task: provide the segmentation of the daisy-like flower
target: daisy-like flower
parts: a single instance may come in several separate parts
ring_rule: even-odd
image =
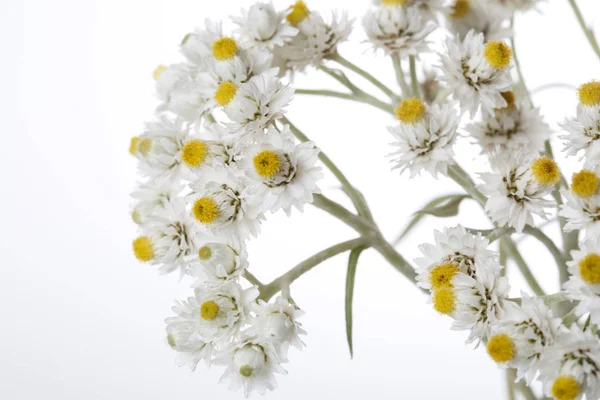
[[[178,270],[182,276],[195,258],[198,250],[197,239],[198,230],[196,224],[191,220],[183,202],[179,199],[175,199],[151,217],[142,227],[142,235],[134,241],[133,246],[134,253],[141,262],[149,262],[160,266],[159,273],[164,274]],[[152,255],[148,260],[147,242],[149,241]]]
[[[596,324],[600,324],[600,246],[597,241],[588,240],[580,244],[580,249],[571,252],[572,260],[567,262],[570,279],[563,285],[567,291],[569,298],[580,301],[575,309],[578,316],[589,314],[592,322]]]
[[[510,17],[512,14],[492,1],[488,0],[452,0],[451,5],[446,12],[447,16],[447,26],[450,31],[462,38],[466,37],[469,31],[473,30],[484,35],[485,41],[494,40],[500,40],[512,36],[512,30],[510,26]]]
[[[513,153],[506,153],[491,155],[491,164],[494,172],[479,174],[484,183],[478,188],[488,197],[485,209],[490,218],[499,225],[513,227],[518,232],[522,232],[526,224],[533,225],[533,214],[545,219],[547,215],[544,209],[556,205],[553,201],[545,199],[551,191],[556,179],[547,180],[547,175],[534,173],[533,167],[535,160],[534,154],[524,151]]]
[[[577,108],[577,117],[568,119],[560,126],[568,133],[559,137],[564,140],[565,145],[564,150],[569,156],[573,156],[583,151],[587,162],[591,164],[600,163],[600,107],[591,107],[579,104]]]
[[[422,244],[418,247],[424,256],[415,260],[416,264],[420,267],[417,271],[417,281],[419,286],[426,289],[434,290],[451,285],[452,280],[459,272],[475,277],[476,264],[489,260],[495,260],[497,256],[495,252],[488,250],[489,241],[479,233],[476,235],[470,234],[462,225],[450,228],[446,228],[442,231],[434,231],[435,244]],[[495,269],[499,270],[503,267],[496,263]],[[493,265],[488,263],[489,268]]]
[[[528,385],[532,383],[539,369],[544,362],[544,354],[549,347],[555,344],[559,335],[564,333],[565,329],[560,318],[554,318],[552,311],[541,299],[522,293],[522,302],[521,306],[507,302],[505,316],[492,327],[492,334],[487,344],[487,351],[491,358],[501,366],[517,369],[517,380],[525,379]]]
[[[153,74],[156,81],[156,89],[158,97],[162,102],[157,109],[158,112],[169,111],[186,120],[192,122],[196,121],[202,116],[202,112],[205,106],[206,98],[201,95],[201,85],[197,82],[196,77],[198,73],[198,68],[185,63],[169,65],[169,67],[161,66],[157,67]]]
[[[434,23],[419,11],[418,7],[409,7],[398,6],[394,7],[379,7],[368,10],[363,19],[363,26],[369,40],[375,49],[381,49],[387,54],[412,55],[416,55],[429,50],[426,38],[436,27]]]
[[[509,90],[512,82],[510,74],[512,51],[504,42],[492,41],[484,44],[484,35],[470,30],[462,41],[459,36],[447,39],[446,44],[446,54],[442,54],[440,68],[442,72],[440,79],[445,82],[455,98],[460,102],[462,109],[468,111],[473,116],[480,107],[484,113],[492,113],[495,109],[507,107],[507,103],[501,93]]]
[[[188,197],[191,204],[194,219],[205,228],[215,235],[224,235],[235,234],[244,239],[251,235],[256,237],[260,230],[260,223],[264,218],[261,203],[262,199],[249,186],[251,180],[239,174],[234,168],[216,167],[212,169],[206,169],[199,174],[200,178],[189,184],[194,193]]]
[[[208,285],[217,286],[232,281],[236,280],[241,277],[248,266],[246,246],[244,242],[240,240],[234,235],[228,235],[228,237],[222,237],[203,235],[198,239],[198,258],[195,267],[189,271],[191,275],[200,279],[194,286]]]
[[[537,6],[545,0],[493,0],[496,4],[504,9],[508,13],[513,13],[516,11],[527,11],[532,9],[536,9]]]
[[[492,113],[482,115],[482,120],[468,125],[466,129],[481,147],[484,153],[489,154],[493,152],[513,152],[525,148],[532,152],[543,152],[545,140],[549,139],[550,128],[542,119],[539,109],[532,107],[525,102],[515,101],[513,92],[503,92],[502,95],[509,105],[505,108],[497,109]]]
[[[229,381],[229,389],[234,391],[243,388],[246,398],[254,391],[263,394],[276,388],[277,384],[274,374],[287,374],[280,364],[288,361],[281,357],[277,352],[271,342],[262,340],[255,338],[249,338],[224,350],[216,362],[228,366],[220,381]]]
[[[455,109],[450,105],[446,104],[441,106],[436,105],[430,106],[425,104],[421,99],[411,98],[402,101],[396,110],[396,114],[400,122],[397,126],[388,127],[388,131],[393,135],[396,141],[390,144],[398,148],[393,154],[394,169],[400,169],[401,174],[406,170],[410,171],[410,177],[413,178],[425,170],[437,178],[438,173],[446,175],[448,166],[453,164],[454,154],[452,148],[456,138],[459,119]]]
[[[584,394],[588,400],[600,398],[600,342],[597,336],[592,333],[590,329],[584,330],[576,323],[571,325],[567,334],[560,335],[558,342],[544,353],[544,362],[541,366],[540,379],[544,384],[546,394],[560,400],[579,400]]]
[[[232,122],[233,132],[242,132],[242,141],[245,133],[255,134],[262,133],[266,127],[276,119],[282,117],[284,108],[289,104],[293,96],[294,89],[287,85],[282,84],[279,78],[277,69],[272,69],[254,77],[246,84],[241,86],[238,94],[225,111]]]
[[[323,176],[321,169],[317,164],[319,150],[313,142],[306,142],[296,145],[287,124],[279,133],[271,124],[265,134],[258,138],[257,142],[246,150],[246,156],[241,164],[250,179],[258,183],[257,192],[266,194],[263,196],[272,212],[282,209],[289,215],[293,206],[302,212],[304,204],[313,202],[313,194],[320,193],[317,183]]]
[[[588,238],[596,238],[600,237],[600,167],[593,169],[585,169],[573,175],[571,190],[564,189],[560,191],[566,200],[560,210],[559,215],[567,219],[567,223],[564,228],[566,232],[577,230],[585,230],[586,234]]]
[[[296,320],[305,313],[288,300],[282,297],[278,297],[273,303],[269,303],[259,300],[257,307],[255,309],[256,317],[251,321],[251,327],[247,330],[248,334],[258,338],[261,340],[273,343],[278,352],[284,356],[286,355],[290,345],[300,350],[305,346],[299,335],[305,335],[306,333],[301,327],[301,323]]]
[[[337,50],[337,46],[342,42],[348,39],[352,28],[352,22],[348,17],[347,12],[340,15],[333,14],[330,22],[326,22],[318,12],[309,10],[304,1],[300,0],[291,6],[287,15],[286,19],[289,24],[297,28],[299,32],[291,41],[281,48],[280,54],[286,62],[288,66],[296,69],[301,70],[310,65],[317,67],[321,64],[323,59],[333,56]]]
[[[136,190],[131,195],[135,200],[132,213],[132,218],[136,224],[142,224],[151,216],[160,210],[163,210],[169,203],[177,198],[182,189],[181,185],[178,180],[174,180],[155,178],[139,184]]]
[[[179,366],[188,366],[193,372],[201,360],[204,360],[207,367],[210,366],[215,348],[211,342],[205,340],[198,330],[198,325],[194,317],[199,313],[199,308],[195,301],[191,298],[187,301],[176,301],[172,309],[176,316],[166,318],[167,342],[172,349],[178,353],[176,361]]]
[[[280,47],[291,40],[298,32],[297,29],[285,23],[286,12],[277,12],[272,3],[257,2],[247,10],[242,8],[242,16],[231,18],[239,27],[238,33],[240,34],[242,44],[246,47],[251,48],[255,47],[266,50],[272,50],[276,47]]]
[[[181,51],[192,64],[197,65],[204,69],[206,68],[206,63],[210,61],[214,61],[226,63],[234,60],[238,57],[243,55],[244,50],[235,38],[223,34],[222,24],[213,21],[207,18],[205,21],[205,29],[200,29],[185,36],[181,44]]]

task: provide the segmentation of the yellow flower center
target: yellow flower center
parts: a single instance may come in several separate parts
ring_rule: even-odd
[[[247,378],[251,376],[253,373],[253,368],[249,365],[246,364],[241,366],[239,371],[242,376]]]
[[[422,119],[426,113],[426,109],[425,105],[421,99],[415,98],[414,97],[405,99],[398,105],[395,110],[395,114],[398,120],[405,124],[414,124]]]
[[[237,92],[237,86],[233,82],[229,81],[225,81],[220,84],[215,93],[214,97],[218,104],[225,106],[229,104],[234,98]]]
[[[450,15],[453,18],[461,18],[467,15],[471,10],[470,0],[456,0],[453,5],[452,7],[452,11]]]
[[[211,224],[218,218],[219,214],[219,208],[216,202],[212,198],[208,197],[197,198],[192,208],[194,216],[200,222],[204,224]]]
[[[600,255],[595,253],[589,254],[579,262],[579,268],[580,274],[583,280],[590,284],[600,284]]]
[[[381,0],[381,3],[385,5],[392,6],[400,5],[405,4],[409,1],[407,0]]]
[[[141,236],[134,240],[132,245],[134,254],[137,259],[143,262],[148,262],[154,258],[154,249],[152,244],[150,240],[147,236]]]
[[[592,171],[587,170],[583,170],[573,175],[572,181],[572,185],[571,190],[577,195],[581,197],[589,197],[593,195],[597,190],[599,185],[599,179],[597,175]]]
[[[280,170],[281,166],[281,162],[280,158],[278,154],[272,151],[268,150],[264,150],[254,156],[253,161],[256,172],[263,178],[271,178],[275,176]]]
[[[488,353],[493,360],[498,363],[504,363],[509,361],[513,359],[515,355],[515,346],[513,341],[508,335],[504,334],[499,334],[491,337],[487,345],[487,349]]]
[[[561,175],[559,167],[555,161],[547,157],[540,157],[533,162],[532,167],[532,172],[535,179],[538,183],[545,185],[552,185],[556,184],[559,180]]]
[[[508,91],[504,92],[501,92],[502,97],[504,98],[507,103],[507,107],[505,108],[511,108],[515,106],[516,98],[516,97],[513,91]]]
[[[580,102],[585,105],[590,106],[594,106],[600,104],[600,82],[596,81],[593,81],[582,84],[579,88],[578,91]]]
[[[153,75],[154,80],[158,80],[161,74],[167,70],[167,66],[160,64],[162,65],[158,65],[153,72],[152,77]]]
[[[208,246],[203,246],[199,251],[199,256],[200,260],[204,261],[209,260],[212,256],[212,251],[210,247]]]
[[[212,321],[216,319],[219,313],[219,307],[217,303],[213,301],[206,301],[201,305],[200,310],[200,314],[201,318],[205,320]]]
[[[186,164],[191,167],[197,167],[205,161],[207,153],[207,147],[205,143],[199,140],[191,140],[183,146],[181,157],[182,161]]]
[[[435,290],[445,287],[453,287],[451,282],[454,276],[459,272],[459,268],[457,265],[448,263],[450,264],[445,264],[439,265],[431,269],[429,275],[429,279],[432,289]]]
[[[139,141],[138,145],[138,149],[140,153],[144,156],[147,156],[150,152],[152,148],[152,140],[148,138]]]
[[[138,149],[138,145],[141,139],[138,137],[132,137],[130,141],[129,153],[132,155],[136,154],[135,153]]]
[[[509,65],[512,57],[512,51],[510,47],[501,41],[489,41],[485,46],[484,53],[484,57],[491,66],[497,69],[503,69]]]
[[[169,345],[171,348],[175,348],[176,347],[176,343],[175,338],[173,334],[168,334],[167,337],[167,341]]]
[[[433,305],[435,310],[442,314],[448,315],[454,312],[456,308],[456,297],[454,292],[452,288],[448,287],[441,287],[434,292],[433,297]]]
[[[217,40],[213,43],[213,55],[216,59],[221,61],[225,60],[229,60],[233,58],[237,54],[238,50],[237,44],[235,40],[229,37],[224,37]]]
[[[304,1],[300,0],[293,5],[288,8],[292,11],[286,17],[287,21],[293,26],[296,26],[304,20],[310,13],[310,11]]]
[[[581,388],[579,382],[571,376],[559,376],[554,382],[552,386],[552,396],[557,400],[573,400],[577,398],[581,392]]]

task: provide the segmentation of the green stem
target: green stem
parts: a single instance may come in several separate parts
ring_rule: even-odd
[[[513,48],[513,57],[516,70],[519,78],[519,82],[530,104],[532,104],[531,96],[525,82],[520,63],[517,53],[515,43],[514,34],[510,39],[512,50]],[[510,23],[514,25],[514,20]]]
[[[534,95],[550,89],[563,89],[575,92],[577,88],[574,86],[570,84],[564,83],[551,83],[549,84],[545,84],[535,88],[531,90],[531,94]]]
[[[419,87],[419,82],[417,77],[416,66],[416,61],[415,56],[409,56],[409,62],[411,79],[412,89],[413,95],[416,97],[421,97],[421,95]]]
[[[385,85],[368,72],[360,68],[346,59],[342,57],[338,52],[330,58],[334,61],[347,68],[352,71],[361,76],[387,95],[390,99],[394,101],[398,99],[398,96]]]
[[[582,14],[575,0],[568,0],[576,16],[577,20],[583,31],[587,39],[595,53],[600,59],[600,47],[594,35],[592,29],[588,28],[586,24]]]
[[[394,69],[396,76],[397,82],[401,89],[403,97],[409,97],[411,94],[411,90],[408,85],[405,76],[401,63],[400,55],[396,54],[391,54]]]
[[[353,94],[340,92],[329,90],[296,89],[295,92],[297,94],[308,95],[315,95],[322,96],[339,98],[347,100],[355,101],[363,103],[368,104],[381,110],[387,113],[393,113],[393,108],[391,105],[384,102],[378,99],[363,92],[357,94]]]
[[[554,242],[542,231],[538,228],[527,225],[524,229],[524,233],[526,233],[534,237],[539,241],[546,246],[554,258],[558,267],[560,272],[565,271],[568,275],[566,263],[565,259],[562,253],[558,248]]]
[[[534,393],[533,392],[530,387],[528,387],[525,381],[521,379],[516,385],[518,389],[524,397],[527,400],[538,400]]]
[[[469,195],[483,206],[485,206],[486,201],[486,197],[478,190],[476,188],[472,180],[469,176],[457,163],[448,167],[448,175],[468,193]]]
[[[509,256],[514,260],[523,276],[534,293],[538,296],[543,296],[546,294],[544,292],[533,275],[527,264],[519,252],[516,246],[512,241],[505,238],[501,238],[501,243],[507,254]]]
[[[261,281],[256,278],[252,273],[247,270],[244,273],[244,278],[249,282],[254,285],[258,287],[259,289],[263,287],[264,285]]]
[[[301,276],[309,271],[316,266],[333,257],[341,253],[360,247],[367,245],[367,239],[362,238],[355,239],[340,243],[330,247],[317,253],[300,263],[290,270],[268,284],[263,286],[261,290],[260,297],[262,300],[267,301],[277,293],[285,286],[289,287],[289,285]]]
[[[516,374],[516,370],[512,368],[508,368],[510,369],[506,369],[505,374],[506,387],[508,398],[510,400],[516,400],[515,386]]]
[[[577,321],[579,318],[579,317],[576,313],[576,309],[572,309],[571,311],[562,318],[563,322],[564,325],[568,327],[569,326],[573,323]]]
[[[323,163],[341,183],[343,188],[354,204],[360,214],[368,218],[372,215],[365,200],[361,193],[356,189],[353,186],[342,172],[335,164],[322,150],[319,154],[319,158]],[[289,125],[291,131],[300,141],[305,142],[309,141],[309,138],[285,117],[282,117],[282,122]]]

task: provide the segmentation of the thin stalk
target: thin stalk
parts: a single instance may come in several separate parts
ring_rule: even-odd
[[[363,103],[368,104],[381,110],[387,113],[393,113],[393,108],[391,105],[384,102],[378,99],[363,92],[356,94],[346,93],[329,90],[296,89],[295,92],[297,94],[308,95],[315,95],[322,96],[339,98],[347,100],[355,101]]]
[[[247,281],[256,286],[260,289],[261,288],[265,285],[259,280],[250,272],[247,269],[244,273],[244,277]]]
[[[457,163],[448,167],[448,175],[457,183],[474,199],[484,206],[486,202],[485,196],[477,189],[469,176]]]
[[[297,279],[318,265],[331,258],[341,253],[360,247],[367,245],[367,238],[359,238],[340,243],[323,250],[303,261],[287,272],[268,284],[263,286],[260,294],[260,298],[265,301],[267,301],[284,287],[289,287],[289,285]]]
[[[522,71],[519,59],[517,54],[514,35],[510,39],[511,45],[513,52],[513,58],[516,70],[519,78],[519,82],[530,104],[532,104],[532,102],[529,91],[525,83],[524,77]],[[514,18],[511,21],[511,26],[514,26]]]
[[[576,89],[576,87],[570,84],[564,83],[552,83],[548,84],[545,84],[535,88],[531,90],[531,94],[534,95],[550,89],[562,89],[569,90],[574,92]]]
[[[518,389],[524,397],[527,400],[538,400],[538,399],[533,392],[529,386],[528,387],[526,383],[523,379],[516,384],[516,385]]]
[[[512,368],[508,368],[510,369],[506,369],[505,374],[506,387],[508,398],[510,400],[516,400],[515,386],[516,374],[516,370]]]
[[[392,60],[394,69],[396,76],[397,82],[401,89],[403,97],[408,97],[412,94],[411,90],[406,81],[404,72],[402,68],[400,56],[397,54],[392,54]]]
[[[592,30],[588,28],[586,24],[582,14],[575,0],[568,0],[576,16],[577,20],[583,31],[587,39],[595,53],[600,59],[600,47],[596,39]]]
[[[337,53],[331,57],[332,60],[347,68],[352,71],[361,76],[372,84],[384,93],[394,101],[399,97],[384,84],[377,79],[372,75],[341,56],[339,53]]]
[[[577,321],[579,318],[579,317],[576,313],[576,309],[574,308],[567,314],[562,318],[563,324],[568,327],[569,326],[573,323]]]
[[[523,276],[534,293],[538,296],[544,296],[545,294],[543,290],[533,275],[527,264],[519,252],[516,246],[512,241],[502,238],[501,243],[507,254],[509,256],[514,260]]]
[[[554,258],[561,274],[564,272],[568,275],[566,263],[565,259],[562,253],[555,244],[544,232],[539,229],[535,227],[529,226],[524,227],[524,232],[534,237],[547,247],[550,252]]]
[[[409,56],[409,63],[411,79],[412,89],[413,95],[420,98],[421,96],[419,85],[419,82],[417,77],[416,66],[416,61],[415,56]]]
[[[372,215],[362,194],[356,189],[353,186],[342,172],[335,164],[322,150],[319,154],[319,158],[323,163],[341,183],[343,188],[350,198],[361,215],[368,216]],[[291,131],[300,141],[305,142],[309,141],[309,138],[285,117],[282,117],[282,122],[289,125]]]

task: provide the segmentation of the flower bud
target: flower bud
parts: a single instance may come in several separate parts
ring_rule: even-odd
[[[250,9],[248,13],[248,25],[249,31],[254,32],[257,36],[255,39],[263,41],[271,38],[276,32],[279,20],[277,13],[272,4],[262,3],[255,3]]]

